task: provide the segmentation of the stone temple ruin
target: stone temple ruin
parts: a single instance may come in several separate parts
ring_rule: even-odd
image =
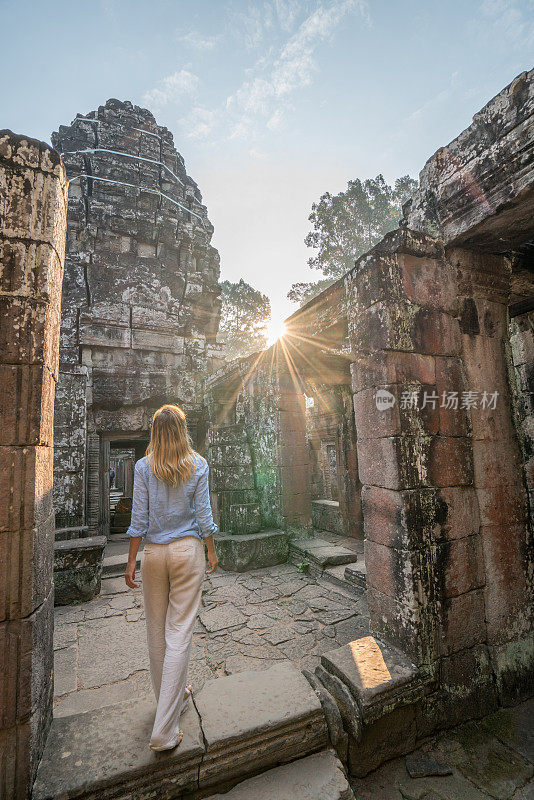
[[[213,230],[196,184],[186,173],[184,161],[174,148],[170,132],[156,124],[150,112],[113,100],[88,116],[78,118],[52,135],[53,146],[61,153],[70,183],[62,303],[59,378],[56,393],[54,455],[54,504],[58,545],[56,549],[56,603],[90,598],[99,588],[99,566],[109,527],[109,463],[114,453],[130,448],[135,459],[145,454],[152,414],[163,402],[176,402],[187,407],[195,445],[202,450],[206,429],[202,387],[204,378],[215,362],[219,306],[219,258],[210,241]]]
[[[223,365],[217,355],[218,265],[206,209],[167,132],[147,111],[113,100],[53,135],[54,149],[25,137],[0,131],[2,350],[0,587],[2,686],[0,795],[19,798],[36,798],[179,798],[275,796],[298,775],[315,786],[317,797],[352,798],[346,776],[365,775],[388,759],[409,752],[432,733],[519,702],[531,693],[533,668],[534,386],[534,72],[521,74],[474,117],[472,125],[428,160],[399,226],[357,262],[344,277],[289,318],[285,337],[267,351]],[[210,459],[213,502],[221,529],[217,544],[222,566],[230,573],[293,562],[313,580],[327,581],[356,602],[366,593],[371,629],[323,652],[313,674],[284,661],[262,672],[238,672],[205,684],[184,718],[184,743],[159,759],[142,748],[153,707],[140,700],[52,720],[53,560],[57,603],[81,602],[99,592],[104,548],[110,539],[110,462],[120,465],[123,488],[129,462],[143,454],[153,410],[164,401],[180,402],[190,414],[196,447]]]

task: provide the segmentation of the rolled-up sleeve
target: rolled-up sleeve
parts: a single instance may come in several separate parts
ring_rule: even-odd
[[[131,537],[140,537],[144,538],[148,530],[149,510],[149,505],[148,488],[145,476],[143,473],[141,464],[138,462],[135,467],[134,474],[134,482],[131,521],[127,534]]]
[[[205,461],[199,475],[194,495],[195,511],[197,520],[202,538],[206,538],[217,532],[218,528],[213,519],[209,493],[209,481],[208,483],[209,469],[208,465]]]

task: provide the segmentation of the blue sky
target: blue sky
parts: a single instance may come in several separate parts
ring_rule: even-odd
[[[270,295],[275,320],[293,311],[285,296],[293,282],[321,277],[306,266],[309,252],[303,243],[311,205],[324,191],[341,192],[349,179],[370,177],[382,172],[389,181],[407,173],[416,176],[428,157],[468,125],[473,114],[520,72],[532,67],[534,48],[534,0],[263,0],[257,3],[238,0],[94,0],[90,3],[59,0],[0,0],[2,47],[1,126],[48,141],[52,130],[114,97],[148,107],[171,130],[191,176],[198,182],[215,228],[213,243],[220,251],[223,278],[243,278]]]

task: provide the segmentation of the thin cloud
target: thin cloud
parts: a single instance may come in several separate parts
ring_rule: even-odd
[[[183,69],[165,77],[159,82],[158,86],[144,93],[142,97],[144,102],[153,106],[162,107],[175,101],[179,100],[185,96],[195,96],[198,90],[200,83],[200,79],[192,73]]]
[[[187,34],[179,36],[178,40],[184,43],[188,47],[197,51],[206,51],[214,49],[220,40],[221,36],[206,36],[195,30],[191,30]]]
[[[197,106],[192,108],[188,115],[181,121],[181,127],[185,134],[188,138],[197,139],[207,138],[213,131],[218,122],[219,116],[219,112]]]
[[[226,105],[229,110],[240,111],[254,121],[262,118],[269,129],[274,130],[279,127],[291,95],[297,91],[310,85],[318,68],[315,56],[315,52],[320,43],[330,39],[344,18],[350,13],[359,12],[366,23],[370,22],[367,7],[363,0],[337,0],[337,2],[321,3],[301,23],[296,30],[277,51],[277,55],[264,64],[263,74],[247,80],[227,99]],[[279,2],[277,12],[287,24],[296,18],[297,12],[303,8],[301,3]],[[238,124],[238,128],[243,135],[244,119]],[[260,17],[262,9],[257,9]]]

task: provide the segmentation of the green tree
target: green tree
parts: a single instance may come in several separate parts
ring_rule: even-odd
[[[223,346],[224,355],[228,359],[236,358],[266,348],[266,324],[271,315],[270,299],[241,279],[237,284],[226,280],[221,283],[222,293],[221,321],[219,331],[219,341]]]
[[[407,175],[397,179],[393,187],[386,183],[381,174],[375,178],[362,181],[358,179],[349,181],[346,191],[333,195],[327,192],[321,196],[318,203],[313,203],[309,219],[314,229],[305,237],[305,244],[318,252],[307,260],[310,267],[321,271],[330,282],[340,277],[353,267],[355,259],[367,251],[387,233],[397,227],[402,211],[402,205],[413,193],[417,187],[418,182]],[[325,288],[325,279],[315,282],[294,284],[288,294],[289,299],[306,302]]]

